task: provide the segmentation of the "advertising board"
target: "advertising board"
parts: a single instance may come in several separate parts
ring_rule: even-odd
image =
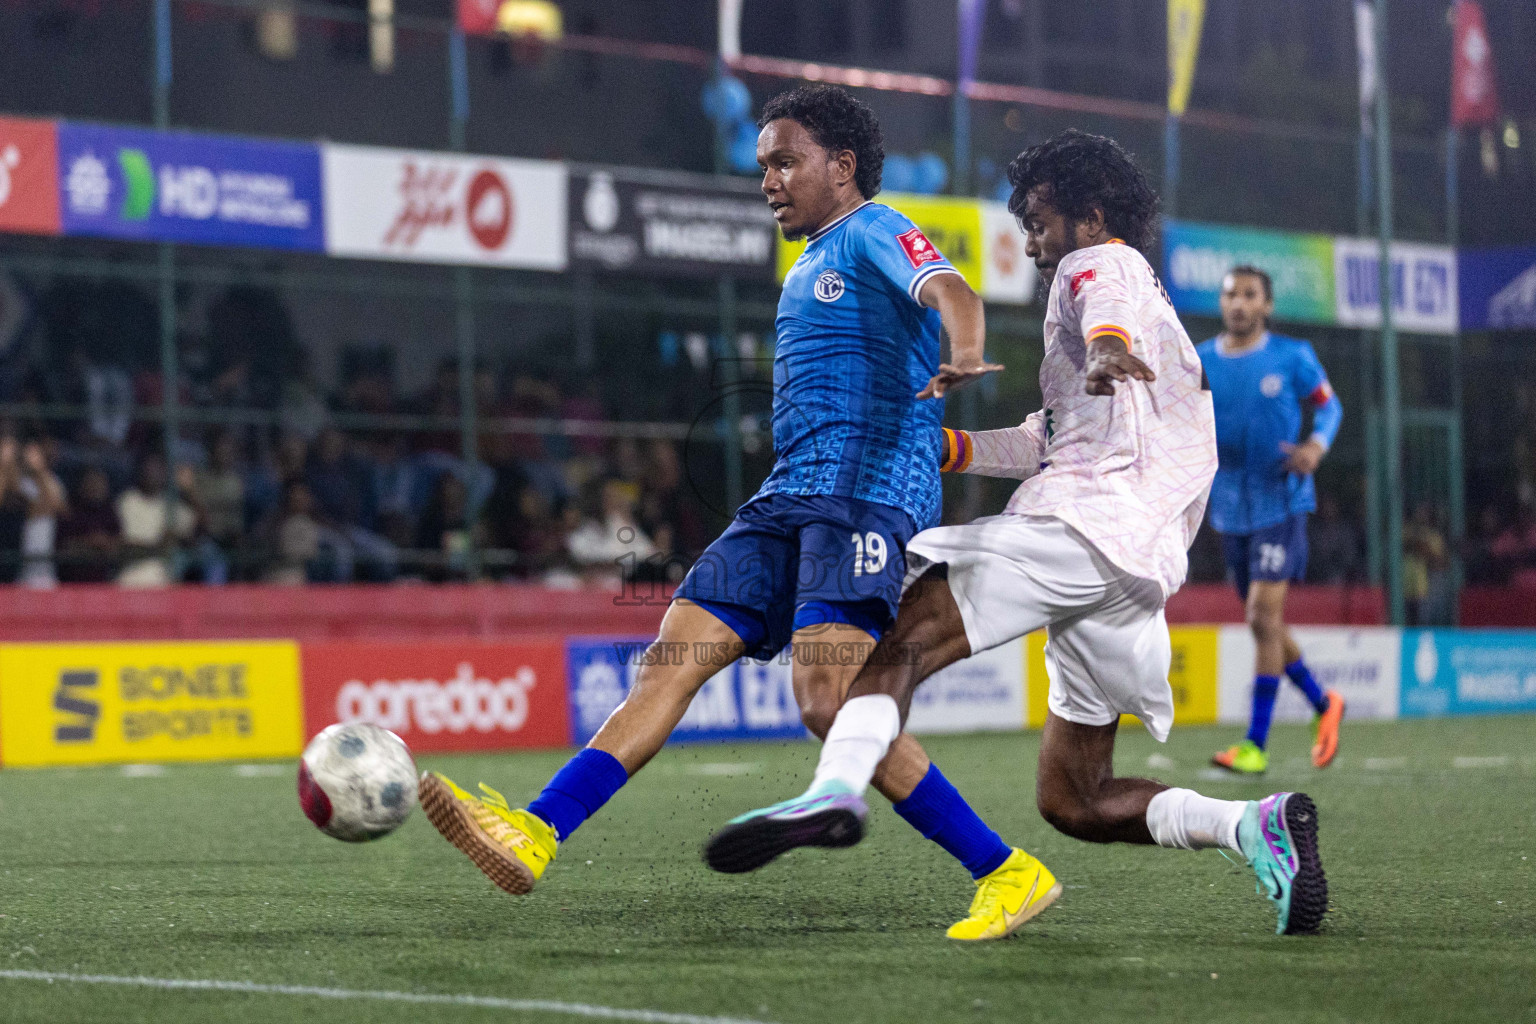
[[[1168,221],[1163,228],[1164,282],[1175,308],[1181,312],[1211,316],[1219,315],[1219,296],[1223,278],[1234,266],[1248,264],[1268,272],[1274,282],[1275,316],[1279,319],[1331,324],[1336,316],[1334,276],[1334,239],[1327,235],[1294,233],[1203,223]]]
[[[429,752],[563,747],[570,741],[562,645],[554,642],[509,644],[442,642],[378,643],[305,643],[302,650],[306,739],[334,722],[369,722],[399,734],[414,751]]]
[[[1457,252],[1448,246],[1401,242],[1391,245],[1391,274],[1394,321],[1399,330],[1422,333],[1455,334],[1459,323]],[[1373,239],[1337,237],[1334,248],[1338,323],[1345,326],[1373,328],[1380,325],[1380,272],[1379,243]]]
[[[778,230],[762,193],[729,189],[702,178],[695,184],[676,183],[642,173],[615,168],[572,171],[570,177],[569,229],[571,266],[595,270],[671,276],[713,276],[725,273],[744,278],[773,279]]]
[[[454,154],[326,144],[321,147],[324,175],[326,252],[335,256],[457,264],[479,264],[559,271],[567,265],[566,167],[557,162],[469,156]]]
[[[50,121],[0,117],[0,231],[31,234],[56,235],[61,231],[60,221],[56,124]]]
[[[6,766],[185,761],[297,755],[302,747],[298,647],[287,640],[189,643],[0,644],[0,759]]]
[[[1344,696],[1349,720],[1389,720],[1398,717],[1401,640],[1398,630],[1390,628],[1292,627],[1292,632],[1314,677],[1325,690],[1336,690]],[[1245,724],[1250,717],[1254,672],[1254,640],[1247,626],[1221,626],[1220,654],[1219,721]],[[1274,721],[1302,722],[1311,720],[1314,711],[1296,687],[1283,680],[1274,711]]]
[[[1401,644],[1401,715],[1405,717],[1431,717],[1536,711],[1536,631],[1448,630],[1403,630]]]
[[[58,129],[58,172],[64,234],[143,240],[316,251],[324,248],[319,152],[315,145],[60,122]]]
[[[1458,284],[1462,330],[1536,328],[1536,247],[1465,248],[1458,252]]]

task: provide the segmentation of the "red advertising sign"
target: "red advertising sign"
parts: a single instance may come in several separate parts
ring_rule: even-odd
[[[1456,126],[1475,126],[1491,124],[1498,119],[1499,105],[1493,67],[1492,52],[1483,10],[1475,0],[1458,0],[1453,9],[1452,124]]]
[[[33,234],[55,235],[61,233],[56,125],[49,121],[0,117],[0,231]]]
[[[570,742],[563,647],[559,643],[491,644],[437,642],[415,643],[357,643],[306,643],[301,646],[306,740],[334,722],[366,721],[394,731],[416,752],[472,751],[566,747]]]

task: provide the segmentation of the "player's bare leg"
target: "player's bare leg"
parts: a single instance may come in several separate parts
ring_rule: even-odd
[[[1337,751],[1340,727],[1345,711],[1345,699],[1336,691],[1323,692],[1306,668],[1301,651],[1283,618],[1289,583],[1281,581],[1255,581],[1250,584],[1246,605],[1246,618],[1255,641],[1255,677],[1253,701],[1248,734],[1243,741],[1214,755],[1212,763],[1240,774],[1260,774],[1267,769],[1267,736],[1282,674],[1289,677],[1304,693],[1317,711],[1316,734],[1311,759],[1317,768],[1329,765]]]

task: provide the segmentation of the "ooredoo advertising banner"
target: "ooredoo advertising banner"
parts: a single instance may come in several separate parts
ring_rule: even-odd
[[[598,270],[665,275],[712,276],[724,273],[746,278],[772,279],[775,263],[777,228],[762,192],[730,189],[704,179],[692,186],[617,168],[571,172],[570,252],[571,264]]]
[[[416,752],[429,752],[564,747],[570,740],[564,679],[563,650],[558,642],[510,644],[435,642],[397,643],[356,643],[303,644],[305,731],[306,738],[335,722],[367,722],[395,731]]]
[[[60,122],[58,129],[58,174],[65,234],[158,241],[315,251],[324,250],[319,153],[315,145]]]
[[[166,762],[296,756],[302,747],[298,645],[286,640],[194,643],[0,644],[0,761],[9,766],[134,762]]]
[[[0,231],[31,234],[55,235],[61,231],[60,222],[56,124],[50,121],[0,117]]]
[[[567,170],[562,163],[327,144],[323,146],[326,252],[336,256],[457,264],[481,264],[559,271],[567,265]]]

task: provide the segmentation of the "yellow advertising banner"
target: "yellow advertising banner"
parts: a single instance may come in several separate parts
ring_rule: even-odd
[[[1175,116],[1182,116],[1187,108],[1195,74],[1205,15],[1205,0],[1167,0],[1169,89],[1168,94],[1168,110]]]
[[[186,761],[298,755],[302,744],[299,647],[287,641],[77,644],[0,644],[0,763],[10,766]]]
[[[984,242],[981,204],[977,199],[896,193],[881,193],[876,199],[906,215],[979,294],[984,288]],[[805,247],[805,241],[788,242],[779,237],[778,278],[781,283]]]
[[[1173,695],[1175,725],[1211,724],[1217,720],[1219,627],[1194,627],[1174,627],[1170,629],[1172,652],[1169,680]],[[1030,728],[1041,728],[1045,724],[1049,681],[1044,656],[1046,637],[1044,630],[1025,637],[1026,725]],[[1123,716],[1122,724],[1138,721],[1132,716]]]

